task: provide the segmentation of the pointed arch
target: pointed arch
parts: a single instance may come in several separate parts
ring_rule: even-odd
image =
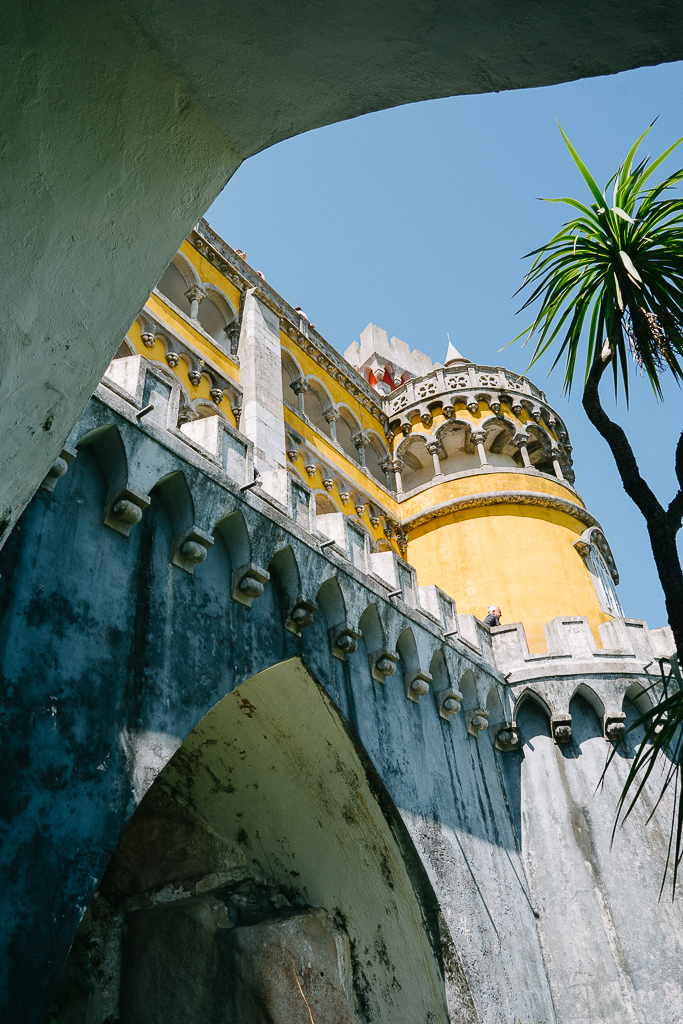
[[[397,641],[396,646],[404,673],[416,671],[420,670],[419,656],[414,635],[411,627],[406,627],[399,636]]]
[[[433,679],[433,688],[435,692],[443,690],[450,689],[451,685],[450,675],[445,657],[442,649],[437,649],[432,657],[428,670]]]
[[[78,448],[91,446],[97,458],[106,482],[108,491],[112,492],[127,485],[128,479],[128,462],[125,447],[117,425],[112,423],[90,430],[73,443]]]
[[[297,562],[291,546],[287,545],[279,550],[271,559],[268,567],[268,571],[279,587],[287,601],[292,602],[297,600],[301,595],[301,578]]]
[[[251,561],[251,541],[247,525],[241,510],[237,509],[222,518],[216,525],[216,530],[221,534],[229,554],[233,569],[240,568]]]
[[[577,696],[581,696],[589,703],[596,713],[599,720],[602,721],[605,713],[605,706],[602,700],[594,689],[584,682],[576,686],[571,696],[569,703]]]
[[[342,590],[336,577],[330,577],[323,583],[318,592],[316,600],[323,612],[329,626],[344,624],[347,620],[346,604]]]
[[[486,709],[489,713],[489,727],[501,724],[506,720],[498,687],[495,683],[488,692],[486,703]]]
[[[386,632],[381,620],[376,604],[372,603],[363,612],[359,621],[359,628],[362,634],[368,653],[372,653],[385,647],[386,643]]]
[[[458,688],[463,695],[462,706],[464,710],[470,710],[479,706],[479,700],[474,675],[471,669],[467,669],[459,681]]]
[[[151,490],[159,493],[171,517],[176,535],[180,535],[194,526],[194,503],[189,485],[183,472],[178,470],[160,479]]]
[[[513,710],[513,724],[516,723],[517,717],[525,702],[530,701],[536,704],[550,720],[552,716],[552,710],[546,702],[536,691],[527,686],[517,698]]]

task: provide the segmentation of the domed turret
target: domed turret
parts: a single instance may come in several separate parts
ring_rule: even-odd
[[[619,577],[605,537],[575,489],[569,437],[562,419],[548,404],[544,393],[526,378],[499,367],[472,364],[450,344],[444,365],[406,381],[385,399],[392,441],[399,515],[408,540],[406,557],[416,568],[420,584],[436,584],[455,598],[459,612],[484,617],[489,604],[501,606],[504,622],[522,621],[532,651],[545,649],[544,625],[556,615],[587,616],[599,643],[597,625],[622,612],[614,589]]]

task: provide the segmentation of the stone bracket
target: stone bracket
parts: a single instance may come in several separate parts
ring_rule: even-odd
[[[131,486],[123,486],[110,493],[106,500],[103,519],[103,523],[123,536],[128,537],[133,526],[140,522],[143,513],[149,505],[151,500],[149,496]]]
[[[386,678],[395,672],[395,665],[399,658],[397,653],[383,648],[369,654],[368,657],[372,680],[382,684],[386,683]]]
[[[624,712],[619,712],[614,714],[606,715],[604,725],[604,734],[607,739],[614,742],[621,740],[624,735],[626,727],[625,720],[626,716]]]
[[[476,707],[465,711],[465,720],[468,734],[477,738],[480,732],[485,731],[488,727],[488,719],[490,714],[487,710],[480,707]]]
[[[552,735],[554,740],[557,744],[561,744],[570,742],[572,738],[571,714],[556,714],[551,717],[550,723]]]
[[[193,528],[175,536],[173,540],[173,552],[170,563],[193,575],[195,566],[206,559],[208,548],[214,544],[212,536],[197,527]]]
[[[69,445],[65,445],[40,485],[40,487],[51,493],[59,480],[65,475],[71,462],[77,457],[77,449]]]
[[[354,627],[346,623],[342,623],[329,627],[328,634],[333,655],[343,661],[346,660],[346,655],[354,653],[357,649],[357,642],[362,634]]]
[[[404,678],[406,697],[413,702],[417,704],[420,696],[426,695],[429,691],[429,685],[432,681],[433,677],[427,672],[420,669],[404,673]]]
[[[449,722],[452,716],[456,714],[460,711],[460,703],[463,698],[463,693],[452,687],[436,692],[435,696],[437,704],[438,713],[444,720]]]
[[[299,637],[302,635],[301,630],[308,627],[312,624],[314,615],[318,610],[318,606],[300,595],[296,600],[291,603],[285,622],[285,628]]]
[[[231,582],[231,595],[233,599],[246,607],[251,608],[253,601],[263,594],[264,584],[270,580],[270,573],[251,562],[249,562],[232,571]]]
[[[502,722],[493,727],[492,732],[492,738],[495,749],[502,752],[507,752],[519,748],[521,744],[520,735],[517,726],[507,722]]]

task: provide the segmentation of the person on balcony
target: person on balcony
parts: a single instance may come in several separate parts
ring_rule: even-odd
[[[500,607],[496,606],[489,606],[487,610],[487,614],[483,622],[488,627],[496,626],[500,625],[500,620],[502,613]]]

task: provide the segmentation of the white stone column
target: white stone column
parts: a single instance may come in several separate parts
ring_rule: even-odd
[[[444,476],[441,468],[439,455],[441,450],[441,447],[438,441],[433,442],[428,442],[426,446],[428,452],[432,455],[434,468],[434,478],[440,477]]]
[[[404,464],[400,459],[396,459],[391,464],[393,469],[396,489],[396,493],[399,494],[403,493],[402,470],[404,468]]]
[[[280,328],[278,317],[250,291],[246,296],[239,346],[240,370],[240,382],[243,388],[241,430],[254,444],[254,464],[261,472],[286,466],[281,361]]]
[[[486,431],[471,431],[471,438],[476,447],[480,462],[480,466],[484,467],[489,465],[486,454],[485,447]]]
[[[324,415],[329,427],[329,432],[331,440],[336,444],[337,443],[337,436],[336,423],[340,416],[340,412],[335,408],[329,408],[324,414]]]
[[[555,474],[558,480],[564,482],[564,478],[561,467],[560,461],[561,455],[561,449],[557,446],[553,445],[550,450],[551,457]]]
[[[361,433],[354,435],[352,440],[357,451],[359,464],[364,469],[366,465],[365,450],[369,443],[369,439]]]
[[[305,420],[305,393],[309,390],[310,386],[304,378],[299,378],[291,383],[290,386],[291,390],[296,394],[298,405],[298,413],[301,418]]]
[[[193,286],[185,293],[190,303],[190,315],[191,319],[196,320],[198,319],[198,311],[200,302],[206,297],[205,291],[199,286]]]
[[[530,439],[527,435],[521,435],[520,436],[513,438],[513,442],[519,450],[522,458],[524,468],[529,469],[533,468],[530,459],[527,446]]]

